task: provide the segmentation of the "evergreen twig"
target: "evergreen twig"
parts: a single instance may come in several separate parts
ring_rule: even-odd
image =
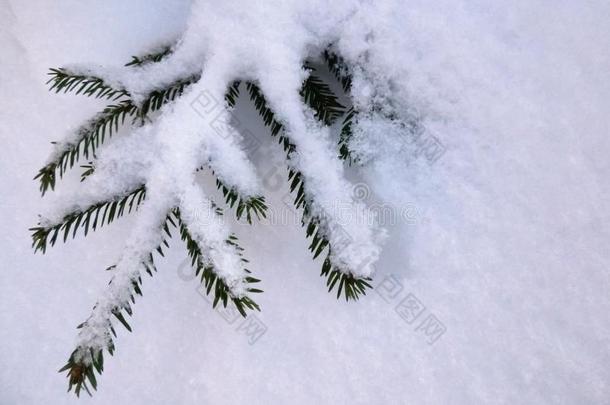
[[[288,177],[291,192],[296,192],[296,196],[293,202],[296,209],[303,209],[301,223],[306,229],[306,236],[312,240],[309,249],[313,254],[314,260],[328,247],[328,252],[322,266],[321,276],[326,277],[330,293],[335,286],[338,286],[337,299],[341,296],[343,290],[346,300],[357,300],[360,296],[366,294],[366,289],[372,287],[368,282],[371,278],[357,277],[352,274],[341,271],[338,267],[333,265],[330,258],[332,246],[324,235],[324,231],[321,227],[319,218],[311,214],[310,201],[306,198],[304,178],[301,173],[289,167]],[[273,112],[268,106],[263,94],[255,84],[247,83],[249,94],[265,125],[271,128],[271,135],[278,138],[288,158],[296,151],[296,146],[284,135],[282,124],[276,120]]]
[[[300,93],[305,103],[311,107],[316,112],[316,117],[326,125],[332,125],[335,120],[345,112],[345,107],[338,101],[338,97],[332,90],[329,85],[324,82],[319,76],[314,73],[316,71],[312,64],[306,64],[305,68],[310,71],[310,74],[303,84]]]
[[[62,372],[67,371],[68,383],[68,393],[74,388],[75,393],[78,397],[83,389],[91,396],[91,391],[89,385],[95,390],[97,390],[97,382],[96,373],[101,376],[104,366],[104,349],[106,349],[110,355],[114,354],[115,349],[113,337],[116,338],[117,334],[111,319],[106,320],[107,333],[106,331],[107,341],[105,347],[98,348],[78,346],[71,354],[67,362],[58,372]],[[134,313],[130,305],[135,303],[135,299],[136,295],[142,296],[142,278],[138,275],[137,279],[133,279],[128,301],[119,306],[115,307],[111,312],[121,325],[130,332],[133,330],[127,321],[125,314],[130,316]],[[154,261],[153,254],[149,253],[146,259],[141,262],[142,267],[152,278],[153,272],[157,271]],[[169,212],[162,227],[170,238],[168,223],[176,226]],[[161,244],[155,250],[163,256],[162,246],[169,246],[164,237]],[[77,329],[81,329],[86,326],[88,321],[86,321],[77,326]],[[111,266],[107,270],[113,270],[116,266]],[[111,279],[110,284],[115,280]]]
[[[143,123],[149,113],[158,110],[165,104],[172,101],[183,94],[186,87],[198,80],[199,76],[191,76],[191,77],[179,80],[164,89],[152,91],[139,107],[130,99],[126,99],[115,105],[110,105],[90,120],[78,130],[78,135],[74,141],[66,144],[53,160],[42,168],[34,178],[39,180],[41,192],[43,196],[49,189],[53,190],[56,183],[57,174],[61,177],[78,162],[81,155],[87,158],[95,153],[96,149],[104,142],[107,134],[109,138],[118,130],[120,125],[124,124],[126,117],[132,117],[132,124],[138,121]]]
[[[348,67],[343,58],[339,56],[335,53],[328,47],[323,53],[323,57],[326,63],[329,70],[335,77],[340,83],[344,91],[347,93],[351,90],[352,79],[351,74]]]
[[[159,62],[172,53],[172,45],[163,46],[159,51],[139,56],[132,56],[132,60],[124,65],[126,66],[141,66],[146,64]]]
[[[223,305],[226,308],[229,298],[243,317],[247,316],[246,309],[261,311],[259,305],[247,296],[243,296],[239,297],[234,295],[229,287],[222,278],[218,276],[215,268],[206,259],[200,246],[193,238],[187,226],[181,219],[179,209],[174,209],[174,215],[177,219],[180,232],[181,238],[185,243],[191,261],[191,265],[195,268],[195,275],[201,277],[201,281],[204,286],[206,294],[209,295],[213,290],[214,294],[213,307],[215,308],[220,301]],[[241,258],[243,249],[239,244],[236,235],[231,235],[226,243],[233,246]],[[248,284],[254,284],[260,282],[260,280],[248,275],[244,280]],[[256,288],[249,287],[245,290],[250,293],[260,293],[264,291]],[[243,263],[249,262],[242,257],[241,259]],[[246,273],[250,273],[249,269],[244,269]]]
[[[221,180],[217,178],[216,183],[217,188],[221,191],[225,199],[226,204],[232,208],[235,206],[237,220],[240,220],[244,214],[248,223],[252,225],[252,214],[254,214],[259,221],[262,218],[266,218],[266,213],[267,207],[264,196],[259,196],[246,198],[241,196],[234,188],[227,187]]]
[[[32,244],[35,252],[40,250],[44,255],[48,245],[54,246],[60,234],[63,233],[63,241],[66,242],[72,229],[72,237],[74,238],[79,228],[83,230],[85,237],[88,233],[89,229],[96,230],[98,226],[101,227],[105,224],[109,225],[116,218],[123,216],[125,212],[130,213],[137,208],[145,198],[146,193],[146,189],[143,185],[136,188],[132,191],[119,198],[112,199],[94,204],[82,211],[73,212],[67,215],[58,223],[49,225],[30,228],[32,232]]]
[[[74,73],[65,68],[51,68],[48,74],[51,78],[46,82],[52,84],[49,90],[58,93],[62,92],[66,93],[75,91],[77,95],[81,93],[86,96],[92,96],[96,98],[103,98],[115,101],[123,97],[129,97],[129,93],[124,89],[115,89],[104,81],[103,79],[95,76]]]
[[[355,115],[355,111],[353,107],[350,107],[342,123],[342,128],[339,137],[339,157],[343,160],[347,161],[350,165],[356,160],[353,156],[351,151],[349,148],[349,143],[353,135],[352,128],[352,121]]]
[[[96,148],[105,141],[106,136],[111,137],[118,129],[120,124],[124,123],[126,117],[136,115],[138,108],[129,100],[123,100],[119,104],[106,106],[103,111],[98,114],[79,129],[76,140],[63,146],[61,151],[58,152],[52,161],[39,170],[38,174],[33,178],[39,180],[40,184],[40,190],[43,196],[49,189],[53,190],[56,183],[56,179],[58,172],[60,178],[79,161],[81,155],[87,158],[95,154]]]

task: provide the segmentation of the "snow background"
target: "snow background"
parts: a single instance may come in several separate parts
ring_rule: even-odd
[[[607,243],[610,239],[609,199],[610,23],[610,5],[604,2],[521,2],[499,3],[444,1],[432,4],[409,0],[388,25],[409,34],[410,52],[403,50],[396,65],[407,73],[418,107],[428,111],[428,127],[448,149],[435,165],[401,165],[400,155],[381,159],[363,177],[379,201],[417,208],[416,220],[393,227],[377,270],[375,285],[394,274],[405,288],[390,304],[374,291],[358,303],[347,304],[326,293],[317,262],[311,261],[302,229],[297,224],[261,224],[237,229],[255,274],[264,281],[259,318],[269,330],[254,344],[219,316],[196,291],[197,283],[178,271],[185,251],[176,240],[167,260],[158,260],[159,273],[146,279],[132,319],[133,334],[120,329],[115,356],[107,360],[94,398],[81,397],[82,403],[348,403],[524,403],[604,404],[610,396],[610,317]],[[102,6],[91,1],[0,1],[0,131],[1,215],[0,330],[0,404],[74,403],[64,376],[56,373],[72,350],[77,330],[111,276],[103,271],[118,255],[132,219],[127,217],[109,227],[50,249],[45,256],[33,255],[28,229],[52,197],[39,198],[37,183],[31,180],[51,149],[49,144],[99,109],[102,104],[76,96],[49,94],[44,84],[46,69],[78,61],[120,65],[158,41],[178,36],[190,11],[188,1],[108,1]],[[424,335],[399,317],[394,306],[411,291],[422,303],[448,328],[445,334],[431,346]],[[240,106],[251,130],[262,134],[263,128],[246,99]],[[271,207],[281,207],[286,187],[268,196]],[[265,174],[268,162],[261,157],[258,168]]]

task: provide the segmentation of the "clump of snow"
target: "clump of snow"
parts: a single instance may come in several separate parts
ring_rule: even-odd
[[[213,266],[216,273],[226,284],[234,297],[240,297],[246,294],[244,279],[247,275],[242,260],[235,247],[227,242],[230,236],[229,228],[218,217],[209,201],[198,186],[191,184],[180,197],[181,217],[190,231],[192,238],[196,240],[203,251],[206,260]]]
[[[41,216],[41,226],[59,223],[66,215],[75,212],[80,212],[97,203],[122,197],[136,188],[146,184],[155,156],[156,149],[151,141],[151,124],[135,129],[128,137],[121,137],[97,151],[97,158],[94,162],[94,172],[85,179],[83,185],[75,189],[57,190],[53,203],[45,206],[45,210]]]
[[[151,266],[150,255],[163,241],[161,229],[168,212],[172,207],[171,202],[166,198],[165,189],[162,184],[156,183],[156,188],[151,190],[147,199],[140,210],[138,210],[136,224],[125,244],[122,254],[112,271],[112,277],[109,284],[97,301],[90,316],[80,328],[77,345],[81,356],[91,349],[95,352],[106,348],[110,341],[109,330],[110,322],[114,311],[120,311],[129,306],[131,299],[134,294],[134,283],[140,279],[142,270],[144,265]],[[90,359],[88,355],[83,360]]]

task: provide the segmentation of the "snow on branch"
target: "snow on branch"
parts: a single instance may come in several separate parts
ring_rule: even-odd
[[[314,260],[324,254],[321,272],[329,291],[337,288],[337,295],[354,300],[365,294],[387,232],[372,220],[374,213],[354,195],[354,186],[347,180],[345,162],[366,163],[367,147],[374,149],[379,138],[399,138],[411,129],[413,114],[402,111],[405,98],[395,96],[404,88],[379,72],[373,61],[375,36],[367,15],[384,16],[374,3],[341,0],[316,7],[297,1],[271,1],[273,7],[245,7],[238,1],[214,2],[195,0],[185,33],[174,43],[133,58],[125,67],[73,66],[52,70],[51,90],[113,100],[109,106],[55,146],[55,152],[37,175],[42,193],[54,189],[57,180],[84,157],[91,160],[82,176],[82,193],[64,195],[37,228],[33,228],[34,249],[43,251],[61,236],[65,239],[82,228],[85,233],[143,205],[134,219],[134,228],[105,295],[98,300],[89,319],[80,327],[78,347],[68,362],[70,386],[87,389],[86,381],[96,388],[95,373],[103,370],[103,350],[114,351],[112,318],[129,328],[123,313],[131,314],[131,304],[141,288],[140,271],[153,269],[151,253],[167,243],[163,237],[171,235],[168,223],[175,225],[207,293],[214,292],[214,305],[233,303],[244,317],[247,310],[259,310],[251,295],[262,291],[252,286],[260,280],[251,276],[242,249],[214,201],[197,181],[197,171],[210,169],[226,203],[251,224],[254,217],[263,218],[267,207],[255,166],[245,145],[252,139],[232,110],[245,87],[264,123],[285,152],[288,178],[296,209],[302,210],[302,221]],[[325,69],[338,80],[332,85],[322,78]],[[120,127],[127,127],[125,133],[118,134]]]
[[[247,290],[245,279],[248,275],[245,269],[243,260],[239,252],[233,244],[226,242],[231,240],[232,236],[228,228],[215,211],[212,205],[200,189],[194,185],[184,190],[179,202],[180,214],[180,220],[188,230],[190,237],[200,248],[205,254],[205,261],[214,268],[215,274],[224,281],[233,297],[240,297],[246,294]]]
[[[142,295],[141,288],[142,283],[141,270],[145,270],[151,276],[156,269],[153,260],[152,252],[157,251],[162,254],[162,246],[167,244],[160,230],[167,229],[167,222],[171,221],[170,212],[165,205],[165,201],[157,197],[147,202],[137,216],[139,220],[127,241],[121,257],[116,265],[110,267],[112,277],[105,291],[98,299],[86,321],[78,326],[79,331],[76,348],[70,356],[67,363],[60,371],[68,371],[69,391],[74,385],[76,396],[80,394],[81,389],[85,389],[91,395],[87,382],[94,389],[98,388],[95,373],[101,374],[103,370],[103,351],[113,354],[115,349],[113,337],[117,336],[113,321],[117,321],[131,332],[131,328],[124,314],[132,315],[136,295]],[[158,213],[164,211],[165,215],[160,217]]]

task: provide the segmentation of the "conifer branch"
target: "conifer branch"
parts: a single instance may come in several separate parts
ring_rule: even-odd
[[[267,205],[264,196],[257,196],[247,197],[243,196],[233,187],[227,186],[217,175],[214,170],[210,169],[212,174],[215,178],[215,182],[217,189],[221,191],[225,200],[225,203],[231,208],[235,208],[236,219],[240,220],[244,214],[247,221],[251,226],[252,223],[253,213],[259,221],[262,218],[266,218]],[[197,171],[205,169],[203,167],[199,167]],[[212,201],[213,206],[216,208],[218,206]],[[218,208],[216,209],[221,211],[222,213],[222,209]]]
[[[96,150],[106,139],[107,134],[109,139],[125,122],[126,117],[132,117],[132,123],[138,122],[143,123],[150,112],[160,109],[163,105],[172,101],[183,94],[186,87],[198,80],[198,75],[179,80],[164,89],[152,91],[139,108],[131,99],[126,99],[115,105],[110,105],[77,130],[77,135],[75,140],[64,145],[56,154],[53,160],[43,167],[34,178],[39,180],[41,192],[43,196],[49,189],[53,190],[56,184],[58,173],[60,178],[79,161],[81,155],[87,158],[94,155]]]
[[[157,52],[153,52],[140,56],[132,56],[132,60],[124,65],[128,67],[131,66],[141,66],[146,64],[159,62],[172,53],[172,45],[168,45],[163,47]]]
[[[291,192],[297,192],[293,203],[296,209],[303,209],[301,223],[306,229],[306,237],[312,239],[309,248],[315,260],[328,247],[327,256],[324,260],[320,276],[326,277],[330,293],[335,286],[338,286],[337,299],[343,290],[346,300],[356,300],[362,295],[366,295],[366,288],[372,288],[368,282],[371,278],[357,277],[333,265],[330,258],[332,246],[324,235],[326,230],[320,227],[321,220],[315,216],[311,215],[310,201],[306,198],[304,178],[301,173],[289,167],[288,178]],[[252,83],[246,83],[251,98],[265,125],[271,128],[271,135],[278,138],[279,142],[283,147],[288,159],[296,151],[296,147],[283,133],[283,126],[275,118],[273,111],[268,107],[264,96],[258,87]]]
[[[226,93],[225,95],[225,99],[228,104],[230,107],[234,107],[239,96],[239,87],[241,83],[240,81],[234,81],[228,88]]]
[[[311,64],[306,64],[305,68],[310,71],[310,75],[304,82],[300,92],[305,104],[309,105],[314,110],[317,119],[321,121],[326,125],[332,125],[335,120],[344,113],[345,107],[338,101],[338,97],[324,81],[318,76],[314,74],[315,69]]]
[[[51,69],[49,82],[51,91],[78,94],[115,101],[78,130],[75,139],[60,146],[53,160],[41,169],[35,178],[39,180],[42,194],[55,186],[58,173],[60,178],[83,157],[94,158],[96,150],[124,124],[127,117],[132,119],[131,124],[144,123],[150,114],[183,94],[186,87],[200,79],[199,73],[179,80],[165,88],[152,91],[140,105],[134,102],[126,89],[115,89],[99,77],[72,73],[66,69]],[[105,349],[112,355],[115,349],[113,337],[117,336],[113,323],[117,321],[131,332],[125,313],[131,317],[136,295],[142,295],[141,268],[151,275],[156,270],[149,244],[134,256],[108,269],[122,272],[111,279],[109,287],[112,293],[109,300],[100,299],[93,308],[91,316],[79,326],[81,340],[60,372],[67,371],[69,392],[73,387],[77,396],[84,390],[91,395],[90,387],[97,389],[96,375],[102,375]],[[231,301],[244,318],[249,310],[260,310],[259,305],[248,296],[240,292],[257,293],[263,292],[252,286],[261,281],[250,275],[250,271],[244,267],[247,261],[235,235],[230,235],[224,243],[231,246],[231,259],[235,259],[239,289],[235,286],[233,276],[225,276],[213,265],[209,256],[215,257],[215,251],[206,252],[189,228],[182,219],[178,207],[168,212],[160,232],[171,239],[170,224],[179,230],[180,237],[185,243],[191,263],[207,294],[213,293],[213,308],[221,302],[225,308]],[[346,300],[356,300],[370,288],[369,278],[356,278],[350,271],[333,265],[331,258],[332,248],[327,237],[329,229],[320,218],[312,214],[312,201],[306,193],[305,180],[301,173],[289,165],[288,177],[291,192],[295,194],[294,206],[302,211],[302,225],[310,242],[309,249],[315,259],[326,251],[320,275],[325,278],[329,293],[337,287],[337,299],[343,294]],[[88,231],[112,223],[114,219],[136,210],[146,196],[146,185],[141,185],[126,194],[94,204],[85,209],[70,213],[57,223],[44,224],[31,228],[34,251],[46,252],[47,245],[53,246],[61,235],[66,243],[70,233],[74,239],[79,229],[87,235]],[[315,74],[315,67],[305,64],[310,73],[300,92],[304,102],[314,111],[317,118],[326,125],[330,125],[345,112],[345,108],[329,86]],[[244,217],[251,224],[253,216],[265,218],[267,206],[263,196],[242,197],[235,188],[227,186],[217,177],[216,185],[223,195],[226,203],[236,210],[237,219]],[[257,110],[290,159],[297,148],[284,133],[283,126],[275,117],[259,88],[250,82],[245,84]],[[345,68],[341,67],[343,60],[330,52],[325,52],[324,56],[330,70],[340,81],[344,90],[349,91],[351,79]],[[159,50],[139,57],[135,55],[125,66],[138,67],[161,61],[173,52],[170,45]],[[350,109],[344,121],[339,143],[339,154],[344,159],[351,159],[348,147],[354,110]],[[239,96],[240,81],[235,81],[227,89],[225,100],[229,107],[234,107]],[[89,162],[81,176],[81,182],[95,171],[94,162]],[[170,246],[163,236],[155,250],[163,257],[163,246]],[[189,223],[195,232],[199,225]],[[225,248],[221,239],[214,241]],[[215,203],[211,200],[211,206],[219,211]]]
[[[115,350],[114,341],[112,336],[117,337],[116,331],[110,319],[106,319],[105,331],[105,347],[88,347],[79,345],[71,354],[67,362],[58,372],[62,372],[67,371],[68,383],[68,393],[74,386],[74,391],[78,398],[83,388],[91,397],[92,394],[87,383],[95,390],[97,390],[97,379],[95,374],[101,375],[103,373],[104,361],[104,349],[106,349],[110,355],[113,355]],[[127,320],[125,314],[132,316],[133,311],[128,301],[123,306],[114,308],[111,313],[130,333],[132,329]],[[135,304],[135,295],[142,295],[141,287],[142,283],[142,279],[139,275],[136,280],[132,280],[132,287],[129,295],[132,304]],[[156,270],[151,253],[147,261],[140,263],[152,277],[152,272]],[[89,325],[87,320],[76,327],[81,329]],[[113,265],[109,270],[114,269]]]
[[[331,74],[333,74],[346,93],[350,93],[352,82],[352,77],[349,69],[344,59],[332,51],[329,46],[323,53],[323,57]],[[349,143],[352,137],[352,120],[354,119],[356,112],[352,105],[345,113],[345,117],[343,121],[339,139],[339,157],[343,160],[347,161],[349,165],[356,162],[349,148]]]
[[[350,165],[356,160],[353,156],[351,151],[349,148],[349,143],[351,139],[353,134],[352,129],[352,121],[355,115],[355,111],[353,107],[351,107],[347,112],[342,124],[342,128],[339,137],[339,157],[343,160],[347,161]]]
[[[67,371],[69,393],[74,386],[74,391],[78,398],[83,388],[91,397],[92,393],[88,386],[97,391],[97,382],[96,373],[101,376],[104,365],[104,349],[112,356],[115,350],[114,338],[118,337],[111,318],[113,316],[125,328],[131,333],[132,329],[128,322],[125,315],[132,316],[133,312],[131,305],[135,303],[136,294],[142,296],[142,279],[139,271],[136,276],[127,281],[126,285],[114,285],[117,280],[113,277],[110,282],[108,288],[128,289],[125,294],[130,298],[126,300],[101,304],[99,300],[94,307],[92,314],[88,320],[77,326],[82,334],[84,329],[91,329],[84,335],[83,340],[71,354],[66,364],[58,372]],[[139,264],[151,277],[156,270],[152,253],[148,253]],[[176,226],[169,212],[163,224],[163,229],[170,238],[168,223]],[[162,237],[162,243],[155,249],[163,256],[162,245],[169,246],[166,240]],[[111,266],[107,270],[114,270],[116,266]],[[124,279],[119,279],[118,283],[125,283]],[[99,320],[99,314],[104,318]],[[93,314],[97,313],[98,317]]]
[[[248,223],[252,225],[252,214],[254,214],[259,221],[262,218],[266,218],[266,213],[267,207],[264,196],[247,197],[243,197],[233,188],[227,187],[220,179],[216,178],[216,186],[222,193],[225,199],[225,203],[232,209],[235,205],[236,217],[239,221],[244,215]]]
[[[66,242],[72,230],[72,238],[74,238],[79,228],[83,230],[85,237],[90,229],[95,230],[105,224],[109,225],[114,219],[136,210],[137,208],[145,198],[146,192],[146,188],[142,185],[122,197],[96,203],[84,210],[71,213],[67,215],[58,223],[30,228],[32,232],[32,243],[35,253],[40,250],[44,255],[48,245],[53,246],[56,242],[58,237],[63,233],[63,241]]]
[[[252,299],[247,296],[237,296],[232,293],[231,289],[218,274],[215,268],[205,257],[202,249],[192,236],[188,228],[181,218],[179,209],[174,209],[174,215],[177,219],[181,237],[181,239],[185,242],[192,266],[195,267],[195,275],[201,277],[201,281],[205,288],[207,296],[213,291],[214,295],[213,305],[214,309],[220,301],[224,305],[222,306],[226,307],[230,299],[243,317],[247,317],[246,310],[247,309],[260,311],[260,307]],[[239,245],[236,235],[231,235],[226,243],[234,247],[244,264],[249,262],[242,257],[243,248]],[[252,284],[260,282],[260,280],[250,276],[243,278],[247,284]],[[262,290],[250,287],[245,290],[250,293],[261,293]],[[245,273],[250,273],[249,269],[244,269]]]
[[[77,326],[79,330],[92,327],[92,332],[96,338],[103,340],[103,345],[88,343],[82,343],[73,351],[65,365],[58,372],[67,371],[69,393],[74,386],[74,392],[78,398],[83,388],[91,397],[91,391],[88,385],[97,391],[97,379],[95,374],[101,375],[104,370],[104,348],[112,356],[115,350],[114,338],[118,337],[112,321],[111,315],[126,329],[130,332],[132,331],[125,315],[133,316],[133,310],[130,305],[135,304],[136,295],[142,296],[142,278],[139,272],[137,276],[132,278],[127,285],[118,287],[119,289],[127,287],[129,299],[124,301],[107,304],[111,306],[107,312],[108,318],[101,319],[93,319],[93,313],[88,320]],[[141,268],[152,277],[157,270],[152,253],[150,251],[140,263]],[[173,237],[169,230],[169,225],[177,226],[173,219],[171,210],[165,218],[162,229],[169,238]],[[161,242],[155,250],[163,257],[163,246],[170,246],[163,236]],[[113,288],[116,281],[114,277],[110,280],[108,288]],[[101,305],[99,301],[93,308],[93,312],[96,312],[97,306]],[[85,341],[91,339],[90,334],[86,334]],[[114,270],[117,266],[110,266],[107,270]],[[95,330],[101,325],[104,331]],[[124,282],[124,279],[117,282]]]
[[[266,100],[258,86],[251,82],[247,82],[246,85],[250,98],[254,103],[254,105],[266,126],[270,127],[271,135],[275,137],[283,130],[283,125],[275,119],[275,116],[271,108],[267,106]],[[280,139],[286,139],[286,142],[289,142],[287,138],[280,134]]]
[[[323,52],[323,57],[326,63],[329,70],[340,83],[343,89],[348,94],[351,88],[352,79],[351,74],[348,67],[343,58],[339,56],[328,48]]]
[[[74,392],[79,398],[81,390],[85,390],[89,396],[93,396],[87,384],[88,382],[94,390],[97,390],[97,379],[95,376],[95,372],[100,375],[103,373],[104,360],[103,355],[103,350],[99,350],[90,349],[87,355],[87,361],[82,358],[86,355],[82,353],[83,349],[79,347],[72,352],[66,364],[58,371],[59,373],[67,371],[68,383],[68,393],[74,388]],[[109,352],[114,349],[108,348]]]
[[[81,174],[81,182],[85,181],[87,177],[88,177],[93,174],[95,170],[95,165],[94,167],[93,162],[89,162],[88,164],[79,166],[84,170]]]
[[[129,93],[124,89],[115,89],[99,77],[74,73],[65,68],[51,68],[48,74],[51,78],[46,82],[52,84],[49,90],[58,93],[62,92],[66,93],[75,91],[77,95],[82,94],[89,97],[92,96],[96,98],[103,98],[115,101],[123,97],[129,97]]]
[[[323,57],[329,70],[341,85],[346,94],[350,92],[352,80],[351,74],[349,69],[343,58],[334,53],[329,46],[323,53]],[[339,157],[343,160],[347,161],[350,165],[355,161],[349,148],[349,142],[352,137],[352,121],[356,113],[352,105],[345,113],[345,117],[343,121],[339,139]]]
[[[216,186],[222,193],[225,198],[225,203],[232,208],[236,205],[236,217],[239,221],[244,214],[249,224],[252,224],[252,214],[255,214],[258,220],[262,218],[266,218],[266,213],[267,207],[264,196],[244,197],[240,196],[238,192],[235,188],[229,187],[220,180],[212,169],[212,174],[216,175]],[[239,81],[234,81],[228,88],[225,94],[225,100],[230,107],[234,107],[238,98],[240,93],[239,89],[241,82]]]
[[[110,138],[118,129],[119,125],[123,124],[127,116],[134,116],[138,110],[136,106],[129,100],[123,100],[119,104],[106,106],[103,111],[99,113],[85,124],[78,129],[76,138],[73,142],[67,143],[56,154],[53,160],[42,168],[34,178],[39,180],[40,184],[40,190],[43,196],[49,189],[53,190],[55,186],[57,173],[61,177],[80,160],[81,155],[87,158],[94,155],[97,148],[104,142],[106,135]]]
[[[337,300],[341,295],[342,290],[345,296],[346,301],[353,300],[358,300],[361,295],[366,295],[366,288],[373,288],[368,282],[372,279],[368,277],[355,277],[352,273],[344,271],[333,264],[331,260],[332,246],[326,237],[326,230],[321,225],[320,218],[311,214],[311,202],[306,199],[304,179],[301,173],[289,169],[290,192],[294,193],[296,189],[296,196],[293,202],[296,209],[302,209],[302,226],[306,228],[306,237],[311,238],[311,242],[308,248],[313,254],[313,259],[316,259],[327,248],[327,256],[323,263],[320,276],[327,278],[327,283],[328,291],[331,292],[338,280]]]
[[[329,253],[322,266],[321,276],[325,276],[327,279],[327,284],[328,290],[330,293],[339,281],[337,292],[337,299],[341,298],[341,292],[344,291],[344,296],[346,301],[359,299],[361,295],[366,295],[366,289],[373,289],[369,282],[371,279],[370,277],[360,278],[355,277],[353,274],[340,271],[339,269],[333,266],[329,257],[330,255],[330,248]]]
[[[199,80],[200,75],[192,75],[192,76],[178,80],[166,88],[152,91],[137,110],[137,117],[143,122],[150,112],[158,110],[164,105],[172,101],[181,96],[186,88]]]

